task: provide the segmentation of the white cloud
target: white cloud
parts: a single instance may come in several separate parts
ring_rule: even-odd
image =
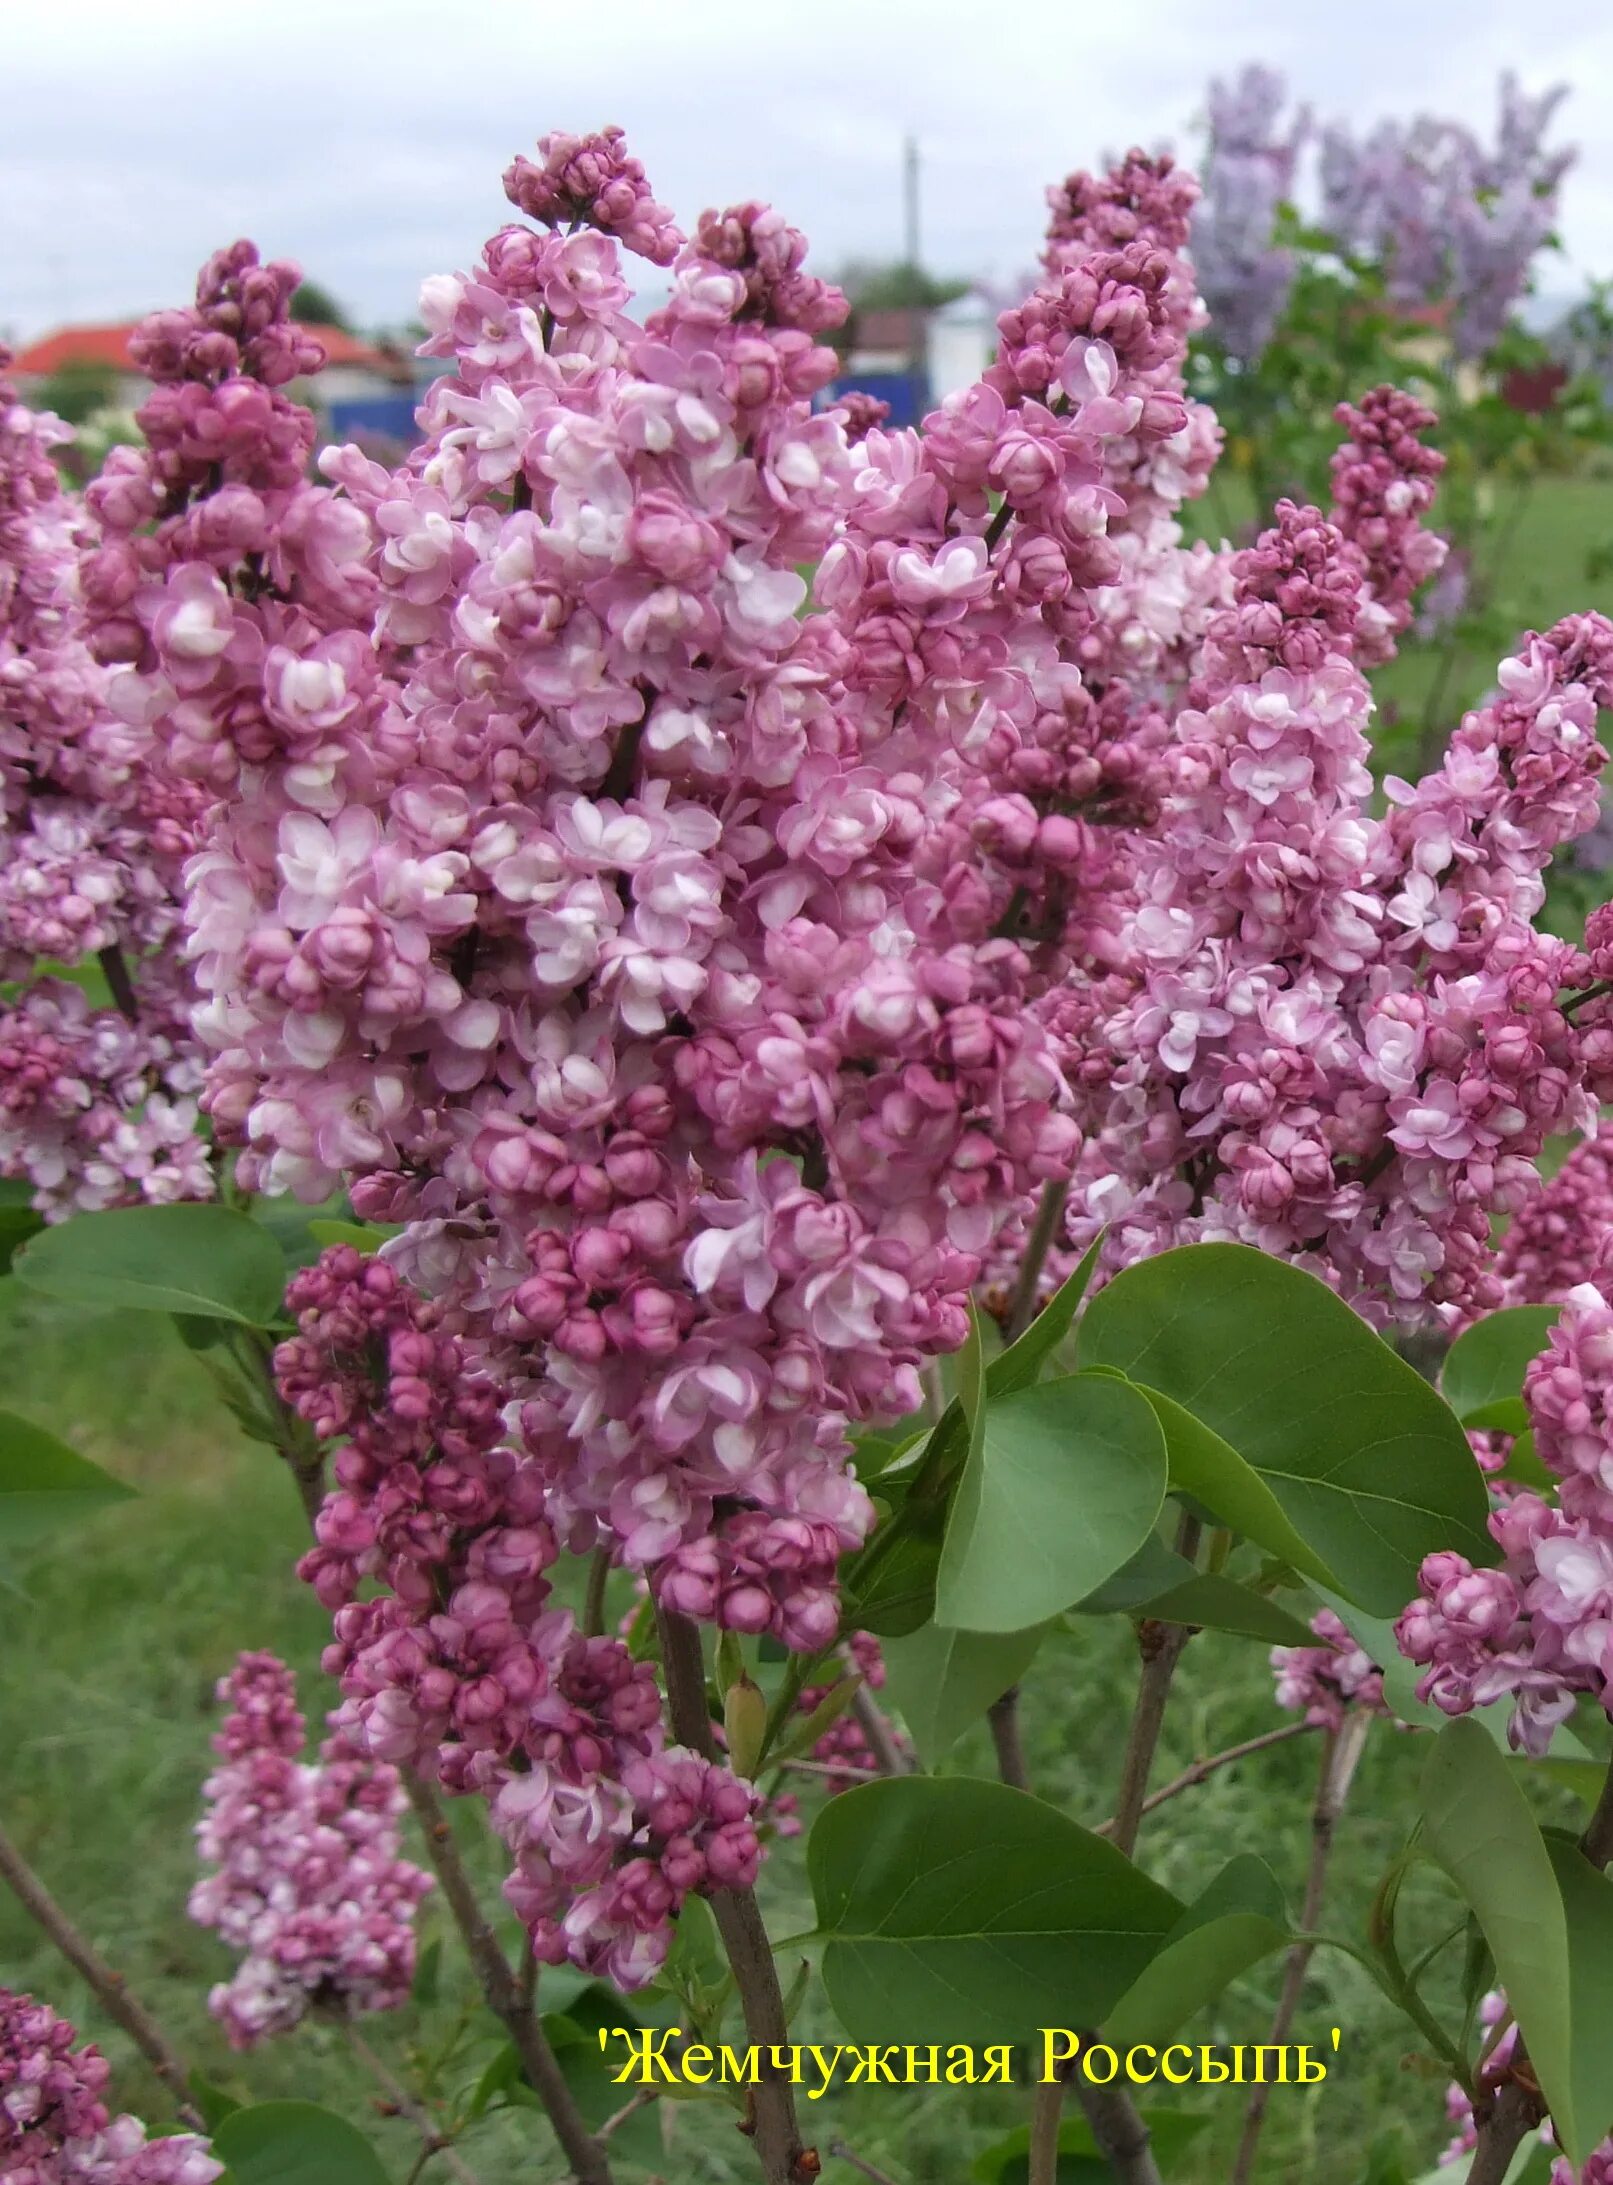
[[[294,256],[366,321],[408,316],[422,274],[467,260],[505,212],[498,175],[546,127],[623,123],[660,193],[686,221],[706,203],[771,198],[811,234],[818,263],[899,250],[901,140],[911,128],[923,144],[925,256],[939,269],[1007,274],[1034,259],[1046,182],[1133,142],[1190,146],[1207,77],[1256,57],[1286,70],[1299,96],[1356,124],[1422,105],[1489,126],[1498,71],[1512,65],[1533,88],[1564,77],[1575,87],[1561,130],[1584,146],[1565,196],[1564,238],[1580,271],[1613,271],[1613,143],[1598,131],[1613,83],[1613,20],[1598,0],[1518,7],[1515,0],[1372,0],[1335,12],[1264,0],[1214,8],[1173,0],[1100,7],[1087,0],[1026,0],[988,13],[969,0],[831,0],[764,10],[732,0],[618,0],[606,11],[528,0],[282,0],[271,10],[199,0],[60,0],[51,8],[6,8],[7,127],[0,149],[0,323],[27,334],[66,320],[125,316],[187,295],[198,263],[217,244],[249,232],[269,254]]]

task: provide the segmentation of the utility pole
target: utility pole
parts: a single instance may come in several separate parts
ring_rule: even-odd
[[[916,425],[928,406],[926,312],[922,299],[922,271],[920,225],[920,156],[917,136],[909,132],[904,141],[903,164],[904,261],[914,279],[909,366],[913,420]]]

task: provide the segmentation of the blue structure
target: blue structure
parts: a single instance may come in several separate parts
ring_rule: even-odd
[[[890,404],[890,424],[899,427],[916,426],[932,406],[926,375],[908,370],[883,371],[850,369],[834,380],[822,399],[827,406],[852,391],[864,392]]]
[[[411,392],[330,401],[328,408],[329,430],[334,439],[341,441],[360,435],[378,435],[410,445],[419,437],[414,415],[419,397]]]

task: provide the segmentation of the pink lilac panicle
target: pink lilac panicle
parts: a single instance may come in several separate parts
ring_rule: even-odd
[[[300,1567],[334,1617],[335,1637],[325,1662],[346,1696],[337,1731],[386,1764],[429,1768],[451,1792],[481,1794],[515,1862],[506,1890],[544,1963],[572,1962],[630,1989],[654,1977],[670,1944],[671,1924],[689,1891],[748,1885],[759,1861],[754,1792],[722,1768],[666,1742],[655,1675],[616,1638],[586,1637],[552,1600],[546,1573],[558,1554],[541,1465],[503,1445],[502,1391],[486,1379],[442,1309],[411,1294],[392,1267],[340,1245],[293,1281],[286,1300],[299,1328],[274,1357],[280,1394],[335,1451],[335,1485],[316,1521],[317,1545]]]
[[[200,1855],[210,1870],[191,1892],[189,1915],[243,1955],[232,1980],[214,1987],[208,2005],[238,2049],[289,2029],[316,2008],[347,2016],[399,2007],[408,1997],[415,1967],[414,1912],[433,1882],[428,1874],[399,1857],[399,1821],[407,1805],[396,1769],[369,1759],[339,1728],[311,1761],[304,1758],[305,1732],[291,1672],[270,1653],[243,1654],[217,1691],[231,1709],[213,1743],[223,1762],[205,1783],[207,1810],[197,1832]]]
[[[108,2064],[93,2045],[77,2046],[73,2027],[33,1998],[0,1987],[0,2185],[211,2185],[225,2173],[206,2139],[188,2133],[148,2140],[144,2123],[128,2113],[112,2115],[104,2098],[109,2078]]]
[[[1423,1563],[1418,1594],[1396,1625],[1400,1651],[1424,1669],[1418,1693],[1453,1715],[1506,1698],[1512,1701],[1508,1735],[1520,1748],[1538,1755],[1584,1693],[1613,1714],[1613,1310],[1606,1301],[1613,1274],[1604,1255],[1593,1280],[1569,1291],[1544,1351],[1526,1370],[1524,1394],[1539,1458],[1558,1483],[1553,1500],[1532,1491],[1513,1492],[1500,1501],[1489,1522],[1502,1559],[1497,1567],[1477,1569],[1453,1551],[1432,1556]]]
[[[244,1141],[242,1181],[317,1198],[344,1181],[365,1211],[409,1226],[388,1257],[452,1314],[512,1401],[558,1537],[578,1550],[604,1541],[679,1610],[816,1649],[835,1634],[835,1565],[866,1534],[871,1506],[849,1467],[848,1423],[915,1407],[920,1362],[962,1340],[966,1297],[997,1229],[1074,1151],[1047,1040],[1019,1006],[1029,966],[937,850],[921,877],[914,852],[942,834],[967,846],[996,822],[971,810],[981,661],[1003,661],[994,707],[1006,756],[1024,719],[1086,710],[1048,619],[1102,556],[1101,452],[1109,439],[1169,434],[1181,408],[1129,390],[1163,352],[1165,262],[1140,245],[1068,275],[1017,328],[997,386],[976,390],[986,445],[955,428],[946,476],[913,436],[872,432],[851,451],[838,415],[811,409],[836,364],[819,337],[842,305],[804,270],[802,239],[763,207],[706,216],[675,258],[667,307],[636,327],[609,237],[506,228],[474,272],[427,284],[431,347],[457,364],[427,398],[423,445],[393,477],[344,451],[326,460],[342,513],[370,527],[365,573],[379,595],[373,649],[313,687],[330,760],[305,782],[298,748],[240,735],[252,708],[186,672],[185,744],[236,770],[191,882],[215,1125]],[[1020,450],[1032,413],[1055,440],[1053,472],[1014,461],[1015,526],[989,545],[991,449]],[[1060,818],[1044,838],[1061,889],[1086,855],[1087,830]],[[1018,387],[1060,371],[1059,416]],[[818,612],[807,615],[797,564],[819,559]]]
[[[72,437],[56,418],[27,408],[4,373],[8,354],[0,350],[0,977],[26,979],[40,956],[71,964],[115,946],[137,954],[169,945],[177,927],[179,870],[197,817],[196,799],[156,773],[150,736],[119,721],[108,709],[105,672],[88,649],[89,625],[80,583],[80,560],[96,543],[87,510],[62,488],[50,451]]]
[[[28,1182],[34,1207],[51,1220],[137,1201],[154,1204],[210,1198],[217,1188],[208,1145],[198,1128],[202,1068],[182,1013],[184,1001],[160,960],[136,975],[140,1009],[133,1023],[116,1009],[94,1009],[79,985],[47,977],[26,983],[14,1002],[0,1007],[0,1174]]]
[[[35,414],[18,400],[0,361],[0,974],[18,985],[0,1013],[0,1175],[29,1183],[35,1206],[49,1218],[130,1201],[207,1197],[213,1187],[205,1146],[195,1134],[200,1069],[171,955],[179,920],[180,866],[191,845],[199,804],[193,791],[164,777],[152,736],[117,719],[109,709],[105,670],[91,654],[79,560],[95,546],[94,524],[61,488],[49,451],[68,436],[53,418]],[[115,956],[133,1021],[116,1008],[92,1009],[76,985],[34,974],[37,958],[72,965]]]
[[[1333,1733],[1342,1727],[1348,1708],[1361,1707],[1386,1715],[1381,1671],[1334,1612],[1324,1609],[1312,1619],[1311,1628],[1321,1643],[1313,1647],[1276,1647],[1269,1658],[1276,1677],[1276,1701],[1284,1709],[1303,1713],[1306,1720]]]
[[[1571,617],[1502,666],[1500,695],[1462,723],[1439,770],[1414,789],[1392,782],[1389,818],[1371,818],[1364,729],[1371,702],[1356,656],[1380,604],[1403,588],[1382,569],[1362,581],[1384,531],[1350,539],[1315,513],[1286,508],[1256,550],[1236,558],[1234,603],[1212,623],[1168,753],[1174,782],[1156,839],[1137,852],[1131,930],[1138,962],[1108,1009],[1061,995],[1055,1005],[1073,1041],[1066,1074],[1093,1087],[1096,1105],[1071,1200],[1069,1244],[1077,1250],[1108,1224],[1107,1265],[1194,1238],[1232,1236],[1300,1260],[1376,1320],[1459,1319],[1500,1302],[1488,1239],[1495,1214],[1516,1212],[1539,1185],[1533,1163],[1548,1134],[1587,1126],[1613,1054],[1604,1003],[1593,1000],[1571,1021],[1561,991],[1593,976],[1590,959],[1535,929],[1550,856],[1595,821],[1598,713],[1612,688],[1613,630],[1600,616]],[[1340,512],[1361,520],[1379,489],[1361,478]]]
[[[1415,594],[1437,574],[1446,559],[1446,541],[1422,525],[1445,465],[1445,456],[1423,444],[1420,435],[1438,423],[1434,412],[1401,391],[1384,384],[1365,396],[1360,406],[1340,403],[1334,417],[1350,434],[1332,458],[1333,521],[1361,558],[1369,603],[1358,620],[1356,658],[1367,668],[1392,659],[1396,640],[1410,624]]]
[[[1591,1280],[1613,1237],[1613,1126],[1602,1124],[1573,1147],[1554,1174],[1514,1218],[1499,1246],[1496,1262],[1506,1306],[1559,1303],[1578,1286]]]

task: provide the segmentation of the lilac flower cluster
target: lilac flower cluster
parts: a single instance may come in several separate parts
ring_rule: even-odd
[[[962,1339],[964,1299],[1004,1223],[1075,1151],[1051,1044],[1022,998],[1051,974],[1107,850],[1078,810],[1105,775],[1088,748],[1106,729],[1067,651],[1093,621],[1082,595],[1117,572],[1106,529],[1144,489],[1138,457],[1183,433],[1187,407],[1157,376],[1179,371],[1183,304],[1172,260],[1146,237],[1093,249],[1005,319],[999,364],[916,435],[870,431],[850,450],[839,417],[810,408],[834,364],[817,339],[844,307],[803,269],[803,239],[761,207],[707,216],[673,261],[671,302],[642,329],[630,322],[616,241],[643,186],[614,138],[587,155],[612,180],[611,233],[505,228],[474,273],[427,284],[431,348],[457,364],[427,400],[423,447],[393,476],[346,450],[326,460],[342,518],[366,522],[379,612],[352,646],[313,778],[298,744],[269,749],[247,696],[187,676],[183,739],[237,769],[191,886],[215,1122],[244,1138],[243,1181],[318,1197],[345,1179],[366,1215],[410,1224],[391,1257],[423,1292],[448,1302],[511,1395],[566,1546],[606,1539],[676,1609],[813,1648],[834,1633],[834,1564],[867,1530],[870,1505],[848,1468],[847,1422],[915,1407],[920,1361]],[[210,591],[218,662],[257,660],[260,619],[286,610],[237,590]],[[167,720],[173,629],[152,593],[139,684]],[[189,600],[214,580],[189,562],[165,580]],[[1052,927],[1045,962],[999,926]],[[821,556],[813,614],[796,565]],[[1182,234],[1184,187],[1163,188]]]
[[[200,1071],[171,957],[178,929],[180,870],[199,814],[196,792],[164,778],[149,733],[109,712],[104,670],[93,656],[80,584],[80,559],[95,548],[94,523],[59,485],[50,450],[69,436],[55,419],[27,410],[3,376],[7,356],[0,351],[0,975],[18,989],[0,1010],[0,1175],[30,1182],[36,1205],[50,1217],[126,1201],[206,1197],[213,1189],[205,1145],[196,1135]],[[71,967],[101,955],[127,984],[118,1008],[92,1008],[77,985],[37,971],[41,960]]]
[[[110,2070],[95,2046],[77,2047],[73,2026],[30,1997],[0,1987],[0,2185],[211,2185],[225,2173],[204,2139],[188,2133],[148,2140],[143,2122],[129,2114],[112,2115],[104,2100]]]
[[[1506,1305],[1559,1303],[1580,1285],[1591,1281],[1613,1234],[1613,1127],[1601,1124],[1571,1149],[1555,1173],[1515,1216],[1497,1250],[1496,1267]]]
[[[1214,80],[1208,93],[1208,126],[1203,173],[1204,193],[1193,224],[1193,257],[1214,337],[1227,354],[1245,364],[1255,362],[1269,344],[1292,288],[1296,269],[1295,253],[1274,241],[1280,207],[1296,199],[1296,166],[1312,126],[1306,108],[1285,119],[1286,85],[1278,73],[1252,63],[1229,84]]]
[[[1538,1456],[1557,1481],[1554,1499],[1528,1490],[1508,1493],[1492,1513],[1489,1529],[1504,1553],[1501,1565],[1479,1569],[1449,1550],[1425,1559],[1418,1594],[1396,1625],[1400,1651],[1425,1669],[1418,1691],[1453,1716],[1510,1696],[1509,1736],[1524,1750],[1538,1755],[1584,1692],[1613,1713],[1613,1426],[1613,1268],[1604,1254],[1592,1280],[1569,1291],[1544,1351],[1527,1370],[1524,1389]]]
[[[287,1297],[300,1331],[275,1353],[279,1391],[325,1441],[345,1436],[334,1461],[336,1483],[316,1521],[317,1545],[300,1567],[335,1616],[335,1640],[325,1659],[347,1698],[336,1724],[365,1752],[401,1766],[430,1768],[451,1792],[482,1794],[516,1864],[506,1889],[543,1962],[571,1961],[632,1988],[655,1976],[670,1941],[670,1924],[690,1890],[747,1886],[756,1873],[755,1793],[725,1770],[664,1741],[660,1697],[651,1666],[635,1662],[621,1639],[585,1635],[550,1600],[546,1572],[558,1553],[540,1463],[501,1445],[501,1391],[482,1376],[440,1307],[422,1304],[388,1265],[338,1245],[294,1281]]]
[[[1463,125],[1422,115],[1406,125],[1387,121],[1359,141],[1340,125],[1324,130],[1321,150],[1322,222],[1349,253],[1382,263],[1391,300],[1405,307],[1450,301],[1452,339],[1459,357],[1480,357],[1493,345],[1528,286],[1531,266],[1556,224],[1558,185],[1574,157],[1573,151],[1548,149],[1545,138],[1566,86],[1530,98],[1510,73],[1502,78],[1497,139],[1491,148]]]
[[[14,1001],[0,1006],[0,1174],[29,1181],[35,1206],[51,1219],[137,1200],[154,1203],[209,1198],[216,1188],[208,1144],[198,1132],[201,1065],[183,1015],[184,997],[171,960],[153,959],[139,977],[139,1019],[132,1022],[117,1009],[94,1009],[80,986],[59,978],[28,981]]]
[[[1397,641],[1411,623],[1414,595],[1439,572],[1446,558],[1446,541],[1421,523],[1432,504],[1445,458],[1419,438],[1438,423],[1435,414],[1409,395],[1386,385],[1370,391],[1359,407],[1341,403],[1334,416],[1350,435],[1332,458],[1332,517],[1342,536],[1355,548],[1362,564],[1367,599],[1356,620],[1356,659],[1367,668],[1392,659]]]
[[[1072,1198],[1071,1247],[1109,1225],[1108,1264],[1121,1265],[1165,1243],[1234,1236],[1310,1264],[1374,1319],[1415,1316],[1436,1305],[1448,1321],[1500,1302],[1489,1247],[1491,1216],[1521,1207],[1539,1182],[1532,1164],[1549,1132],[1587,1128],[1607,1076],[1605,1001],[1591,999],[1576,1022],[1558,1004],[1562,987],[1586,988],[1595,960],[1534,929],[1551,854],[1594,823],[1604,750],[1595,738],[1597,708],[1613,696],[1613,627],[1597,615],[1570,618],[1501,666],[1501,693],[1455,732],[1440,769],[1414,788],[1391,780],[1389,817],[1370,817],[1361,646],[1380,659],[1405,615],[1413,580],[1395,570],[1432,564],[1416,517],[1430,482],[1407,408],[1386,394],[1349,420],[1353,438],[1338,467],[1344,526],[1283,503],[1276,528],[1234,562],[1234,603],[1213,622],[1167,753],[1172,779],[1156,836],[1136,852],[1130,930],[1135,958],[1100,997],[1056,998],[1072,1046],[1066,1074],[1093,1088],[1091,1123]]]
[[[399,1857],[399,1819],[407,1804],[396,1770],[369,1759],[339,1727],[313,1759],[303,1760],[306,1732],[291,1672],[270,1653],[243,1654],[217,1693],[232,1709],[213,1743],[223,1762],[204,1785],[208,1808],[196,1832],[201,1857],[212,1869],[190,1894],[189,1915],[243,1955],[234,1977],[213,1989],[208,2002],[237,2049],[288,2030],[314,2008],[350,2015],[394,2008],[407,1999],[415,1968],[415,1909],[432,1884],[430,1875]]]
[[[196,816],[196,798],[164,782],[150,764],[150,737],[109,714],[104,673],[90,651],[79,579],[81,557],[94,545],[87,511],[60,484],[50,451],[72,437],[55,417],[26,408],[4,375],[10,354],[0,349],[0,978],[26,979],[39,957],[72,964],[117,945],[137,954],[170,944],[177,927],[177,882]]]
[[[1334,1733],[1342,1726],[1347,1710],[1353,1706],[1387,1714],[1383,1696],[1382,1672],[1335,1613],[1323,1609],[1312,1620],[1311,1628],[1321,1643],[1313,1647],[1275,1647],[1269,1658],[1276,1677],[1276,1702],[1281,1708],[1303,1713],[1307,1721]]]

